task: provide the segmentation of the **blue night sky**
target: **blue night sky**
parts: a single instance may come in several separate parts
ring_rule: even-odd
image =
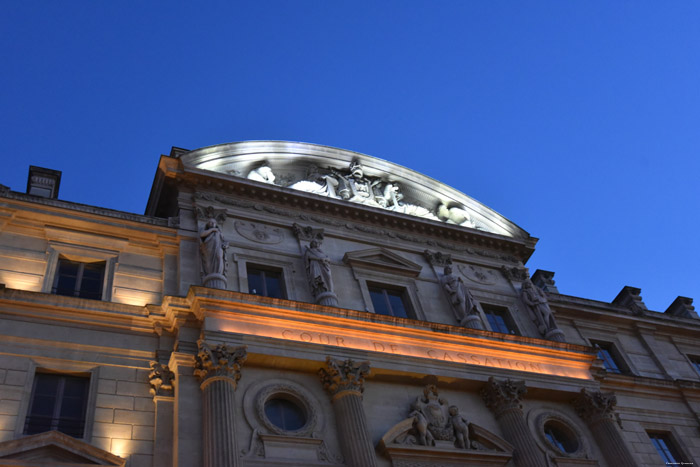
[[[700,1],[601,1],[259,1],[242,2],[0,1],[0,134],[2,165],[0,183],[23,192],[29,164],[62,170],[61,199],[142,214],[160,154],[169,153],[171,145],[190,149],[235,141],[263,139],[303,141],[354,150],[399,163],[451,185],[504,215],[541,240],[527,267],[553,271],[561,293],[610,302],[625,285],[640,287],[648,308],[663,312],[679,294],[700,299],[699,196],[700,192]]]

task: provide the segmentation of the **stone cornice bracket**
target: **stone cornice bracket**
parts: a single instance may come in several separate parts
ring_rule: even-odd
[[[247,346],[235,347],[229,347],[224,344],[220,344],[213,348],[201,339],[197,342],[199,351],[195,359],[195,366],[194,375],[199,379],[202,389],[210,383],[217,380],[225,380],[231,383],[235,389],[241,376],[240,371],[243,364],[247,358]]]
[[[613,420],[614,408],[617,402],[616,397],[612,392],[605,393],[598,391],[590,391],[583,388],[578,397],[572,401],[572,403],[579,416],[588,423],[594,423],[600,420],[609,419]]]
[[[175,379],[175,373],[171,371],[167,365],[163,365],[155,360],[150,363],[151,370],[148,376],[149,378],[149,383],[151,387],[150,392],[154,397],[174,397],[174,389],[173,382]]]
[[[522,396],[528,392],[524,381],[515,381],[508,379],[499,382],[494,379],[494,377],[490,377],[486,386],[481,389],[480,393],[487,407],[498,417],[510,410],[522,410],[521,400]]]
[[[625,286],[613,300],[611,304],[626,308],[636,315],[640,315],[648,310],[642,299],[641,293],[641,289],[629,286]]]
[[[694,319],[700,319],[693,305],[693,299],[688,297],[678,296],[665,312],[665,314],[678,317]]]
[[[428,261],[432,266],[439,267],[443,267],[449,265],[447,264],[452,264],[451,254],[444,254],[441,252],[436,252],[429,250],[425,250],[424,255]]]
[[[559,293],[553,278],[555,274],[554,272],[543,270],[537,269],[532,276],[531,280],[533,284],[541,289],[546,292]]]
[[[297,223],[293,223],[292,228],[294,234],[299,241],[310,241],[314,239],[319,239],[323,241],[324,229],[313,228],[309,226],[303,226]]]
[[[351,358],[344,361],[335,359],[329,356],[326,359],[326,367],[319,370],[318,373],[324,388],[331,396],[333,401],[349,393],[355,394],[361,396],[364,389],[364,378],[370,374],[370,365],[369,361],[355,363]]]

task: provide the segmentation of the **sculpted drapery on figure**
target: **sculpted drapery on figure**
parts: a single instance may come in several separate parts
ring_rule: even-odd
[[[331,270],[330,259],[321,249],[322,236],[316,236],[311,241],[309,245],[305,247],[304,260],[307,276],[314,300],[318,303],[329,306],[338,306],[337,298],[334,292]]]
[[[215,219],[210,218],[200,232],[200,248],[202,264],[202,269],[204,276],[204,282],[205,286],[217,288],[226,288],[226,271],[227,267],[225,254],[228,244],[224,239],[220,229]]]
[[[464,283],[461,278],[454,274],[452,266],[449,264],[444,267],[444,274],[440,281],[442,287],[449,299],[457,320],[460,324],[464,324],[464,321],[469,315],[477,314],[476,303],[471,293]]]
[[[521,297],[523,301],[527,306],[531,318],[537,326],[539,331],[544,335],[550,332],[558,329],[554,316],[549,306],[547,298],[543,291],[533,285],[533,284],[528,278],[523,284],[521,290]]]

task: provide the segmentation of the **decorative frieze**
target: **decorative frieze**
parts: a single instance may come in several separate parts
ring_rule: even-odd
[[[346,391],[351,391],[360,395],[364,390],[364,378],[370,374],[370,364],[367,360],[356,364],[352,359],[343,360],[345,361],[334,359],[330,356],[326,358],[326,367],[320,369],[318,373],[324,388],[334,398]]]
[[[247,360],[247,351],[245,346],[237,347],[230,347],[224,344],[220,344],[213,348],[201,339],[198,343],[199,352],[195,358],[195,368],[194,373],[204,387],[212,378],[219,379],[227,379],[236,387],[237,383],[241,376],[240,372],[242,364]]]

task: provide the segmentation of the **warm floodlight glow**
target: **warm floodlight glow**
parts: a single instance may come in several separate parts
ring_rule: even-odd
[[[551,348],[544,348],[520,342],[496,341],[475,337],[440,334],[426,330],[398,327],[380,323],[370,323],[329,316],[322,316],[286,310],[273,316],[264,316],[235,312],[209,313],[204,323],[206,329],[286,340],[313,345],[320,345],[430,359],[459,364],[472,365],[541,374],[546,374],[579,379],[592,379],[589,370],[593,357],[585,354]],[[296,314],[303,315],[303,319],[294,319]]]

